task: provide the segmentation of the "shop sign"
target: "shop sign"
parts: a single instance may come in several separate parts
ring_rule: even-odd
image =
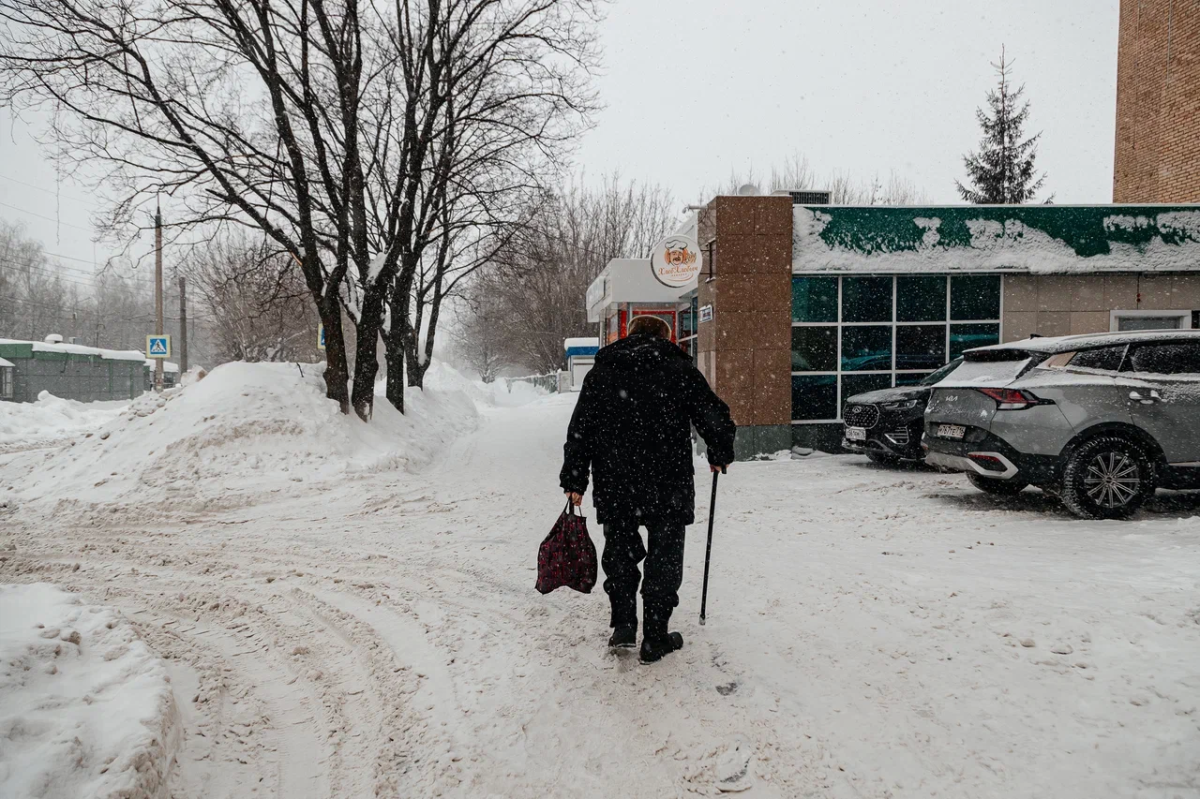
[[[710,304],[699,307],[699,323],[711,322],[713,318],[713,306]]]
[[[656,280],[666,286],[672,288],[684,288],[698,277],[701,267],[701,259],[699,246],[696,240],[688,236],[674,235],[666,238],[656,246],[651,257],[651,269]]]

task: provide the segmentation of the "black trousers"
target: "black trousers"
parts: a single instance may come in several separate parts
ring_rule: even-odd
[[[611,626],[637,624],[637,590],[642,578],[638,565],[645,559],[645,579],[642,583],[645,634],[651,638],[667,635],[667,625],[673,609],[678,605],[678,591],[682,583],[684,547],[686,526],[678,523],[647,522],[649,549],[644,547],[637,522],[622,522],[604,525],[605,543],[601,562],[605,573],[604,589],[609,596],[612,610]]]

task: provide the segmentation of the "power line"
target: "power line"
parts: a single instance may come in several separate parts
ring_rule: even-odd
[[[93,229],[83,227],[69,223],[31,211],[7,204],[0,201],[0,206],[22,213],[64,226],[80,230],[85,232],[92,233]]]
[[[50,189],[23,181],[4,175],[0,175],[0,179],[6,180],[16,184],[54,195],[56,199],[63,198],[86,205],[94,210],[97,208],[86,200],[71,193],[64,194],[59,191]]]
[[[133,324],[143,324],[153,321],[153,313],[144,316],[132,317],[115,316],[103,313],[98,309],[87,309],[98,317],[97,321],[104,321],[123,322]],[[40,303],[25,299],[0,295],[0,300],[5,300],[62,314],[78,313],[78,311],[68,307],[48,305],[44,303]],[[216,319],[196,314],[189,314],[189,320],[194,318],[199,321],[209,323],[216,323]],[[164,316],[164,321],[179,323],[180,317]]]

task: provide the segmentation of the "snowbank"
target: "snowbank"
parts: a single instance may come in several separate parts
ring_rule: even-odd
[[[336,404],[325,397],[323,380],[317,367],[298,368],[296,364],[261,364],[229,363],[216,368],[201,381],[157,395],[150,393],[129,404],[116,418],[73,446],[47,454],[42,464],[14,482],[19,503],[51,500],[102,504],[155,505],[155,511],[237,506],[300,483],[328,481],[350,475],[420,467],[475,422],[475,407],[461,391],[409,390],[403,416],[381,398],[370,423],[341,414]]]
[[[65,438],[100,427],[120,415],[121,411],[129,405],[129,401],[117,401],[85,403],[56,397],[43,391],[34,403],[0,402],[0,452],[34,448],[59,443]]]
[[[0,795],[7,797],[72,797],[137,799],[164,795],[166,775],[179,743],[179,719],[164,664],[139,640],[131,625],[110,609],[85,605],[78,597],[46,584],[0,586]]]

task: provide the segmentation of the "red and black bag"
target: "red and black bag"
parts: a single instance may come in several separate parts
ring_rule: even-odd
[[[544,595],[562,586],[566,586],[586,594],[591,592],[597,581],[597,553],[588,533],[585,518],[575,512],[575,508],[568,502],[567,507],[540,546],[538,556],[538,574],[536,589]]]

